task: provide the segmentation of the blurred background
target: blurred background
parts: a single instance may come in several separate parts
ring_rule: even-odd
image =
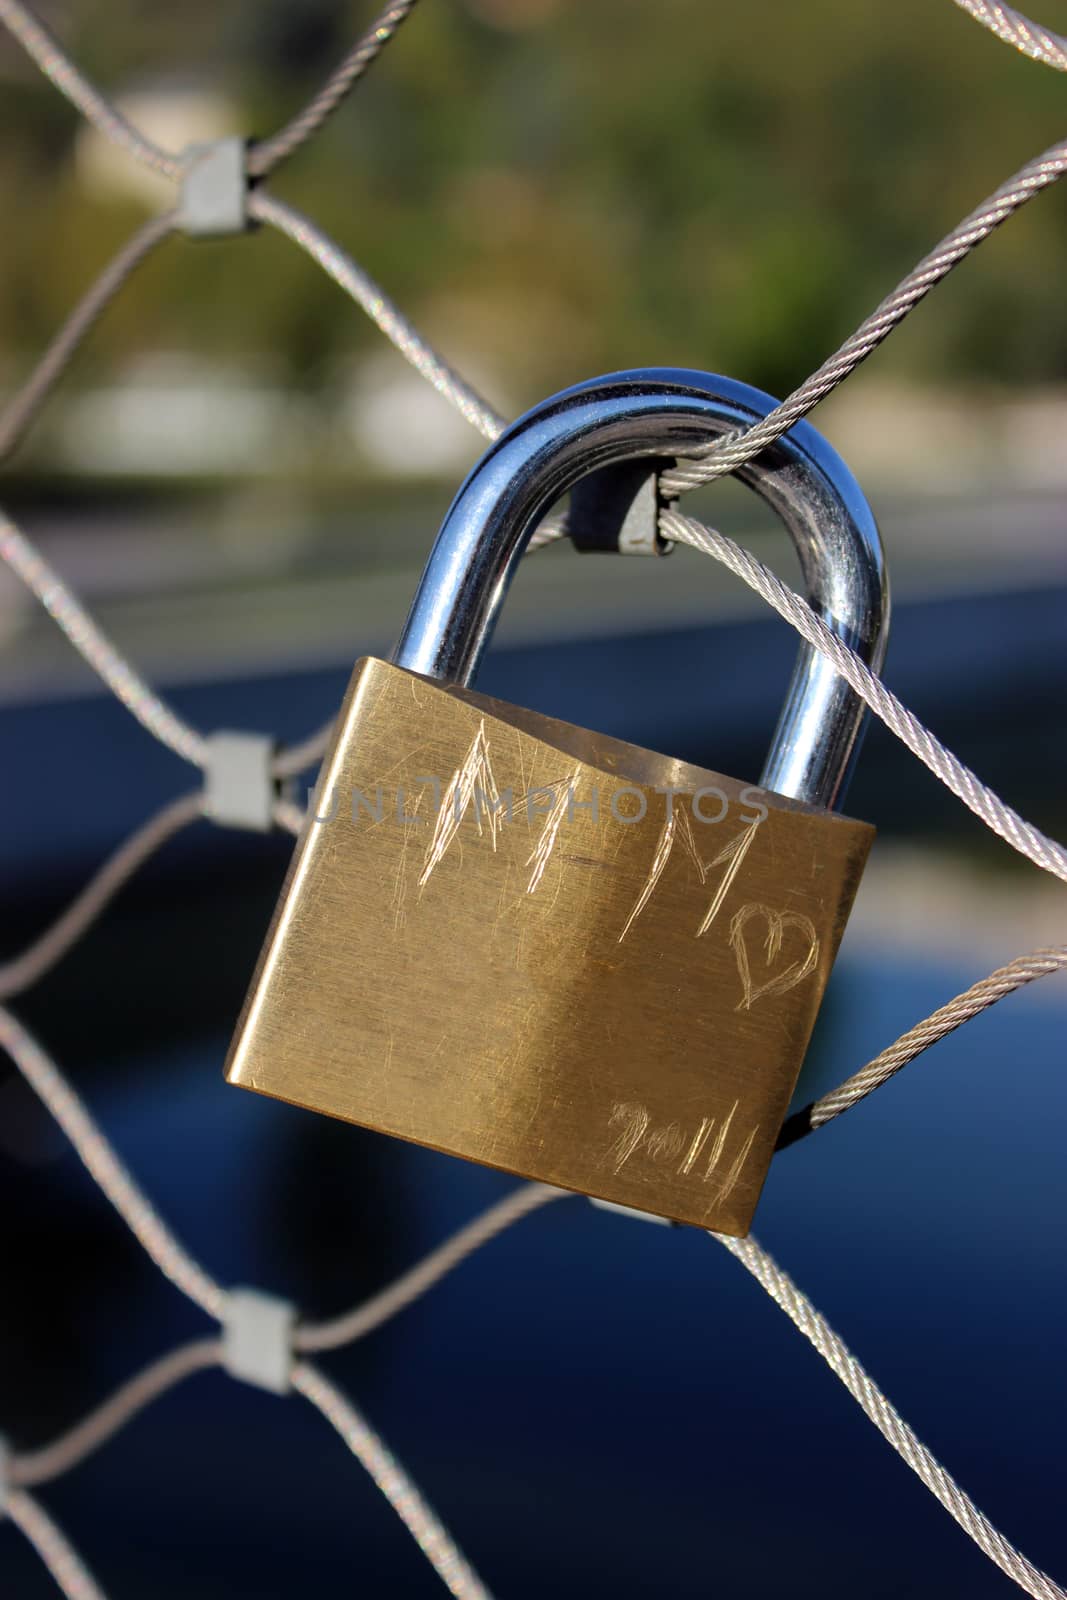
[[[509,415],[594,373],[650,363],[703,367],[787,393],[982,196],[1063,133],[1063,81],[985,34],[947,0],[712,7],[695,0],[426,0],[356,94],[270,185],[333,234],[497,409]],[[499,1596],[1004,1596],[1012,1592],[891,1453],[819,1361],[724,1251],[695,1232],[648,1229],[570,1201],[524,1223],[382,1332],[327,1362],[399,1453]],[[296,739],[332,715],[356,655],[390,647],[439,520],[482,443],[304,255],[266,231],[223,242],[168,241],[110,307],[4,473],[0,501],[86,599],[105,628],[198,728],[249,727]],[[775,1162],[756,1228],[984,1510],[1034,1560],[1062,1576],[1063,1287],[1049,1245],[1067,1194],[1063,1157],[1065,983],[1054,977],[1011,999],[924,1058],[868,1105]],[[1067,211],[1057,190],[1032,202],[962,266],[814,419],[861,477],[885,534],[897,603],[887,681],[942,738],[1038,826],[1065,836]],[[222,1282],[256,1282],[324,1315],[369,1294],[513,1181],[227,1089],[220,1063],[292,845],[197,826],[164,848],[83,942],[15,1007],[59,1057],[161,1209]],[[341,1444],[312,1413],[206,1375],[166,1398],[89,1462],[42,1492],[114,1597],[432,1596],[438,1581]],[[720,569],[685,549],[653,567],[553,549],[523,567],[479,685],[489,692],[753,780],[789,674],[793,636]],[[836,1083],[949,996],[1020,951],[1063,940],[1063,891],[997,842],[882,730],[872,728],[848,806],[881,830],[805,1069],[802,1098]],[[137,1367],[204,1324],[148,1266],[17,1076],[0,1067],[0,1428],[26,1446],[47,1440]],[[192,780],[101,688],[37,604],[0,568],[0,957],[21,951],[133,827]],[[40,13],[139,126],[169,148],[232,131],[268,135],[298,107],[374,15],[363,2],[54,0]],[[168,202],[164,185],[90,131],[6,36],[0,37],[0,390],[12,393],[85,288],[138,223]],[[794,579],[791,551],[752,496],[721,483],[689,502]],[[0,1594],[44,1600],[52,1586],[23,1541],[0,1527]],[[1065,0],[1046,0],[1042,21],[1067,29]]]

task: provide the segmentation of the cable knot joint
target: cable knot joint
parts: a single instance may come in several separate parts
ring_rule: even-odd
[[[663,537],[659,528],[661,501],[658,470],[650,469],[646,460],[617,462],[588,474],[571,491],[568,529],[572,544],[580,552],[603,552],[627,555],[662,556],[672,548],[671,542]]]
[[[293,1333],[297,1311],[293,1303],[252,1288],[239,1287],[229,1290],[222,1318],[223,1340],[223,1367],[232,1377],[277,1394],[285,1394],[290,1390],[293,1361]]]
[[[271,770],[275,747],[272,737],[248,732],[220,730],[207,737],[203,807],[205,814],[220,826],[263,832],[270,832],[278,786]]]
[[[210,142],[189,144],[181,155],[182,171],[178,217],[179,226],[190,237],[216,237],[246,232],[250,226],[247,205],[250,181],[247,165],[247,141],[238,137],[225,137]]]

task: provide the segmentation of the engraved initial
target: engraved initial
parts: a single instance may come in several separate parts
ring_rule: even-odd
[[[672,806],[660,835],[648,876],[618,938],[619,944],[624,941],[636,919],[648,903],[670,858],[679,833],[686,852],[697,871],[701,885],[705,884],[712,869],[726,863],[726,868],[706,913],[696,932],[696,937],[702,937],[713,924],[731,887],[735,881],[760,825],[759,821],[749,824],[709,862],[705,862],[699,852],[687,811]]]
[[[608,1126],[625,1123],[623,1131],[610,1149],[608,1157],[612,1159],[613,1169],[617,1174],[641,1143],[649,1126],[649,1114],[646,1108],[636,1103],[616,1103],[613,1107]]]
[[[473,801],[478,832],[482,833],[482,808],[478,802],[480,796],[486,801],[487,819],[494,851],[496,847],[497,832],[502,820],[498,815],[499,795],[489,758],[489,748],[483,718],[460,766],[454,771],[443,796],[418,883],[419,889],[423,888],[448,849]]]

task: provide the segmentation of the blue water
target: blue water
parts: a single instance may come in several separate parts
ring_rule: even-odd
[[[726,1251],[704,1235],[623,1220],[569,1199],[522,1223],[360,1348],[328,1361],[436,1503],[490,1585],[502,1596],[1007,1595],[1013,1587],[988,1566],[873,1430],[818,1358]],[[862,1108],[777,1159],[758,1217],[758,1234],[842,1333],[913,1425],[1006,1534],[1061,1575],[1067,1563],[1062,1522],[1063,1341],[1067,1310],[1059,1237],[1067,1184],[1061,1157],[1067,993],[1019,995],[940,1046]],[[298,1398],[284,1403],[210,1375],[195,1378],[47,1495],[115,1595],[266,1597],[435,1594],[435,1579],[355,1462]],[[275,1191],[313,1117],[222,1086],[219,1040],[141,1072],[135,1062],[97,1100],[101,1118],[168,1218],[222,1282],[253,1280],[280,1293],[303,1293],[307,1241],[287,1236]],[[385,1241],[380,1282],[510,1186],[508,1180],[432,1154],[339,1128],[328,1171],[306,1163],[294,1181],[305,1197],[327,1182],[347,1226],[354,1286],[370,1240]],[[830,1025],[821,1042],[844,1073],[976,974],[946,966],[843,961],[835,974]],[[200,1328],[201,1320],[147,1270],[134,1269],[98,1303],[79,1307],[83,1358],[98,1394],[140,1361]],[[75,1217],[103,1211],[73,1159],[59,1157],[38,1178]],[[50,1591],[9,1533],[0,1543],[10,1594],[31,1600]],[[385,1169],[377,1209],[359,1209],[360,1161]],[[326,1312],[354,1298],[340,1281]]]
[[[882,1440],[812,1350],[721,1246],[692,1230],[655,1228],[567,1199],[517,1226],[385,1329],[325,1362],[405,1462],[500,1600],[719,1597],[1005,1597],[1017,1592],[973,1547]],[[776,1160],[757,1219],[757,1233],[836,1326],[890,1397],[996,1524],[1038,1564],[1067,1580],[1063,1495],[1065,1285],[1063,1267],[1066,979],[1056,978],[1010,999],[923,1058],[862,1107]],[[160,1209],[220,1282],[254,1282],[326,1315],[370,1293],[509,1187],[511,1180],[226,1088],[219,1074],[226,1038],[286,852],[201,829],[173,847],[59,971],[18,1005],[58,1052]],[[276,1600],[436,1596],[440,1584],[358,1465],[311,1409],[205,1374],[191,1380],[43,1496],[92,1562],[111,1600]],[[0,1424],[28,1445],[49,1437],[144,1362],[207,1325],[147,1263],[30,1099],[0,1075]],[[763,624],[496,656],[482,681],[488,690],[751,777],[793,652],[786,630]],[[1054,825],[1062,804],[1062,591],[900,611],[889,676],[895,688],[1037,821]],[[6,766],[0,869],[27,927],[41,927],[103,851],[193,777],[107,700],[0,711]],[[819,1081],[837,1081],[979,974],[972,964],[844,954],[817,1035]],[[181,704],[200,726],[268,726],[293,737],[329,714],[345,676],[342,671],[185,690]],[[979,832],[894,745],[870,739],[854,792],[855,809],[887,830],[947,826],[953,844]],[[54,1590],[20,1538],[0,1525],[0,1597],[46,1600]]]

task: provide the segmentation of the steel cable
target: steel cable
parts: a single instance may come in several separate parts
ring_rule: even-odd
[[[392,0],[327,80],[306,107],[270,138],[253,143],[248,152],[247,166],[250,176],[264,177],[291,155],[322,127],[414,10],[417,0]]]
[[[195,767],[204,768],[208,749],[202,736],[187,723],[154,692],[130,661],[117,649],[50,563],[39,553],[6,513],[0,511],[0,557],[10,566],[50,614],[81,656],[151,735]]]
[[[9,1471],[10,1481],[18,1487],[32,1487],[54,1479],[71,1470],[97,1450],[157,1399],[193,1374],[221,1365],[223,1347],[220,1338],[208,1338],[188,1342],[154,1361],[120,1386],[116,1391],[78,1423],[47,1445],[12,1456]]]
[[[0,1510],[0,1517],[5,1511],[33,1547],[67,1600],[107,1600],[91,1573],[66,1536],[37,1500],[23,1489],[9,1493],[6,1503]]]
[[[0,0],[0,19],[57,89],[104,135],[147,166],[172,179],[179,179],[182,169],[180,157],[158,146],[125,118],[116,105],[101,93],[75,64],[45,25],[19,0]]]
[[[422,377],[488,439],[495,439],[507,424],[430,345],[362,268],[315,224],[295,208],[262,191],[254,191],[249,199],[249,214],[281,232],[302,248],[364,311]]]
[[[147,860],[187,825],[206,817],[203,791],[194,791],[168,803],[132,834],[108,857],[95,874],[48,928],[21,953],[0,964],[0,1002],[14,998],[51,971],[110,905],[111,901]],[[303,823],[303,812],[292,802],[278,797],[273,804],[273,822],[278,828],[298,835]]]
[[[324,754],[334,727],[334,720],[332,719],[302,741],[279,752],[272,764],[272,772],[277,779],[291,779],[318,762]]]
[[[446,1587],[459,1600],[492,1600],[490,1595],[407,1473],[349,1399],[310,1362],[296,1363],[291,1376],[292,1386],[330,1422],[350,1451],[354,1454],[405,1525]]]
[[[994,1561],[1040,1600],[1061,1600],[1062,1593],[998,1534],[900,1419],[803,1296],[753,1242],[724,1239],[817,1347],[885,1435],[946,1508]],[[508,1196],[390,1287],[347,1316],[312,1328],[305,1348],[361,1337],[416,1298],[468,1254],[513,1221],[551,1199],[565,1197],[543,1186],[532,1186]],[[175,1353],[141,1374],[76,1429],[35,1455],[40,1481],[42,1462],[54,1471],[65,1470],[104,1440],[145,1404],[200,1365],[213,1364],[216,1350],[209,1340]],[[335,1424],[434,1561],[425,1541],[438,1524],[424,1522],[422,1500],[405,1498],[407,1492],[384,1448],[337,1392],[323,1390],[313,1379],[303,1389]],[[142,1231],[106,1184],[97,1165],[89,1168],[159,1265],[189,1294],[190,1290],[145,1239]],[[447,1550],[431,1540],[445,1570],[465,1584],[470,1574],[463,1562],[457,1568]],[[16,1458],[15,1470],[21,1480],[26,1472],[26,1458]],[[50,1095],[42,1094],[59,1121],[64,1122]],[[85,1140],[76,1141],[85,1160]],[[476,1594],[478,1590],[460,1589],[455,1593]],[[41,1094],[40,1079],[30,1076]]]
[[[305,1353],[334,1349],[360,1340],[414,1303],[463,1262],[510,1227],[552,1201],[577,1197],[546,1185],[523,1183],[471,1220],[385,1288],[342,1315],[322,1323],[299,1322],[294,1332],[294,1351]],[[154,1401],[196,1372],[222,1364],[223,1346],[218,1337],[188,1342],[152,1362],[123,1384],[79,1422],[48,1443],[10,1456],[6,1480],[17,1487],[33,1487],[65,1474],[105,1444]]]
[[[769,568],[728,537],[669,508],[660,513],[660,528],[666,538],[688,543],[714,556],[757,592],[815,648],[824,655],[882,721],[988,827],[1042,869],[1067,882],[1067,850],[1024,819],[927,730],[871,670],[864,661],[839,638],[805,600],[782,583]]]
[[[225,1292],[186,1251],[156,1211],[59,1068],[25,1026],[6,1007],[0,1006],[0,1048],[5,1050],[66,1135],[88,1172],[161,1272],[192,1301],[217,1320],[221,1320],[225,1307]]]
[[[107,306],[137,268],[176,228],[175,212],[167,212],[147,222],[133,235],[92,284],[55,336],[29,377],[0,411],[0,461],[6,459],[18,445],[37,412],[70,363],[80,344]]]
[[[336,1348],[362,1338],[408,1307],[474,1252],[525,1217],[554,1201],[570,1197],[570,1193],[539,1182],[522,1185],[472,1220],[391,1284],[351,1311],[330,1320],[317,1323],[300,1322],[294,1334],[294,1347],[301,1352],[316,1352]]]
[[[835,1089],[788,1117],[778,1138],[777,1149],[783,1149],[821,1127],[859,1103],[927,1049],[1010,994],[1036,980],[1067,969],[1067,946],[1038,950],[1016,958],[979,981],[918,1023]]]
[[[1018,10],[993,0],[955,0],[956,4],[1003,41],[1032,58],[1061,71],[1067,70],[1067,39],[1035,23]]]
[[[193,792],[168,803],[123,842],[106,861],[48,929],[20,954],[0,965],[0,1000],[10,999],[35,983],[55,965],[100,916],[120,889],[161,846],[202,814],[202,793]]]
[[[22,1487],[52,1479],[79,1464],[155,1400],[195,1373],[221,1365],[224,1350],[220,1340],[206,1339],[186,1344],[146,1367],[78,1425],[49,1446],[12,1458],[10,1473],[11,1490],[3,1507],[33,1544],[69,1600],[101,1600],[101,1592],[66,1538]],[[310,1363],[294,1363],[291,1378],[292,1389],[302,1395],[330,1422],[411,1533],[431,1565],[458,1600],[491,1600],[444,1526],[395,1457],[341,1391]]]
[[[164,150],[128,121],[114,102],[93,85],[50,31],[21,0],[0,0],[0,19],[58,90],[106,137],[146,165],[177,182],[184,172],[181,154]],[[264,177],[315,134],[357,83],[413,10],[418,0],[393,0],[345,57],[309,103],[278,132],[249,146],[248,171],[252,177]]]
[[[1061,141],[1024,166],[963,220],[905,278],[830,358],[761,421],[740,433],[730,433],[661,476],[661,488],[665,498],[673,498],[732,471],[754,457],[804,417],[866,359],[940,280],[1006,219],[1067,171],[1067,141]]]
[[[747,1269],[819,1353],[879,1431],[945,1509],[991,1561],[1036,1600],[1067,1600],[1067,1592],[1029,1561],[1001,1535],[920,1440],[807,1297],[751,1235],[743,1240],[712,1233]]]
[[[699,462],[664,476],[666,493],[680,493],[745,461],[798,420],[858,365],[949,270],[1019,206],[1063,173],[1067,145],[1058,145],[1022,170],[942,242],[834,355],[757,428],[717,444]],[[51,1061],[10,1014],[0,1009],[0,1039],[68,1134],[97,1182],[157,1264],[185,1292],[216,1317],[222,1292],[173,1239]],[[1064,1594],[996,1533],[898,1417],[803,1296],[755,1243],[726,1241],[819,1349],[908,1463],[999,1566],[1041,1600]],[[853,682],[844,658],[808,632],[802,601],[731,541],[690,522],[688,540],[733,565],[725,551],[751,565],[733,567],[830,659],[899,736],[997,832],[1061,878],[1064,852],[1004,805],[915,720],[871,673]],[[9,522],[0,522],[0,550],[110,687],[156,737],[195,764],[203,764],[204,742],[159,700],[98,629],[51,569]],[[360,304],[421,374],[484,435],[494,438],[504,422],[421,337],[362,270],[305,217],[258,192],[251,211],[295,240]],[[928,1046],[1024,983],[1063,967],[1063,950],[1019,957],[924,1020],[810,1110],[808,1132],[854,1104]],[[135,267],[173,227],[171,216],[149,224],[117,256],[64,325],[29,380],[0,416],[0,453],[13,447],[96,317]],[[299,1366],[307,1397],[330,1418],[396,1506],[416,1510],[412,1531],[430,1544],[458,1583],[457,1595],[485,1592],[355,1409],[312,1368]],[[57,42],[18,0],[0,0],[3,20],[55,84],[101,131],[157,170],[180,179],[182,162],[141,135],[66,57]],[[329,116],[412,9],[412,1],[388,7],[308,106],[273,138],[251,148],[249,171],[258,175],[291,153]],[[297,1331],[323,1345],[363,1335],[435,1283],[465,1252],[456,1248],[464,1234],[471,1249],[498,1231],[485,1214],[388,1289],[345,1317]],[[23,1510],[21,1526],[74,1600],[96,1600],[101,1593],[48,1517],[23,1490],[8,1499]],[[61,953],[93,920],[85,914],[122,863],[127,877],[151,851],[143,846],[156,818],[111,859],[49,934],[20,959],[41,959],[42,943]],[[981,0],[955,2],[1014,47],[1062,69],[1065,43],[1012,9]],[[324,730],[274,760],[278,778],[300,771],[322,750]],[[493,1209],[513,1220],[558,1194],[554,1190],[526,1203],[521,1190]],[[279,798],[274,815],[280,826],[299,827],[299,809]],[[147,1372],[119,1392],[148,1404]],[[562,528],[546,524],[534,544],[561,536]],[[54,943],[61,924],[70,936]]]

